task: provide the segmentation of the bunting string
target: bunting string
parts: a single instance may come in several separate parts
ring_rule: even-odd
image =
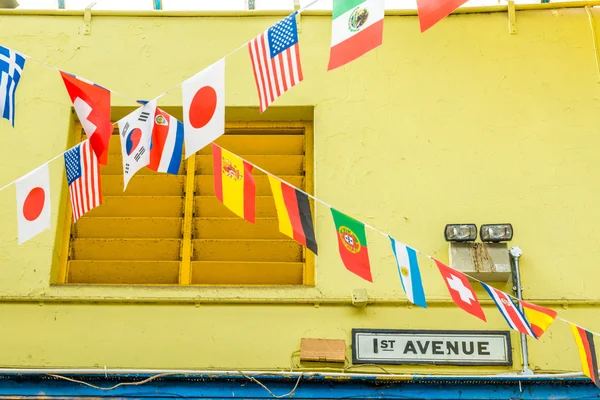
[[[275,178],[281,181],[315,201],[329,208],[334,208],[332,205],[303,190],[296,187],[266,170],[259,166],[237,155],[235,155],[251,165],[256,169],[267,175]],[[572,322],[559,316],[555,318],[569,324],[571,324],[586,330],[596,336],[600,337],[600,333],[595,332]],[[364,226],[374,231],[387,238],[389,238],[388,234],[369,224],[363,223]],[[484,284],[484,282],[470,275],[449,266],[451,268],[465,275],[470,279],[481,284]],[[414,250],[423,256],[435,262],[436,259],[428,254],[421,251],[415,248]],[[513,295],[505,293],[514,300],[519,301],[519,299]]]
[[[58,72],[65,71],[23,53],[19,53],[27,59],[35,62],[47,68]],[[313,1],[288,15],[288,17],[296,14],[300,14],[317,3],[322,0],[313,0]],[[181,86],[184,80],[164,91],[160,94],[153,98],[153,100],[157,100]],[[139,104],[139,101],[131,97],[116,91],[112,89],[106,88],[108,90],[113,94]],[[229,57],[236,53],[248,45],[251,41],[247,41],[221,58],[222,59]],[[0,187],[0,192],[6,189],[21,179],[28,174],[25,174]],[[69,149],[68,149],[60,153],[49,160],[41,164],[40,166],[47,164],[63,156]],[[118,123],[113,123],[114,128]]]

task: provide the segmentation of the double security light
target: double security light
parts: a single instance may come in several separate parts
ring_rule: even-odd
[[[483,242],[499,242],[510,241],[513,236],[513,229],[511,224],[485,224],[480,227],[480,237]]]
[[[475,224],[447,224],[444,231],[445,240],[449,242],[469,242],[474,241],[477,237],[477,228]]]

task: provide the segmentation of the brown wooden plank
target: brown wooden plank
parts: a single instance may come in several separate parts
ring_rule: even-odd
[[[180,260],[180,252],[181,240],[175,239],[106,239],[95,238],[91,239],[75,239],[72,241],[73,259],[78,260],[105,260],[174,261]]]
[[[85,214],[83,218],[92,217],[178,217],[182,216],[183,210],[183,197],[173,196],[104,196],[102,205]]]
[[[228,218],[220,217],[214,218],[194,218],[193,224],[194,232],[194,238],[199,239],[290,239],[285,235],[279,231],[279,222],[277,218],[257,218],[254,225],[241,218],[237,217]]]
[[[138,285],[161,284],[169,284],[174,285],[178,283],[179,261],[83,261],[73,260],[69,262],[68,272],[69,270],[68,283],[79,284],[121,284]]]
[[[210,196],[214,195],[214,179],[213,175],[198,175],[196,178],[196,195],[205,196]],[[272,193],[268,178],[266,175],[260,174],[262,175],[255,175],[254,177],[256,185],[256,196],[270,196]],[[304,177],[302,176],[279,176],[279,178],[296,187],[303,189]]]
[[[300,262],[216,262],[212,261],[202,262],[192,262],[193,273],[192,278],[192,284],[215,285],[300,285],[303,283],[303,270],[304,264]]]
[[[236,215],[225,206],[214,196],[196,196],[194,202],[194,211],[196,217],[235,217]],[[276,213],[275,204],[272,196],[256,196],[256,217],[276,217]]]
[[[181,175],[176,175],[163,174],[159,175],[141,175],[133,177],[130,181],[126,191],[123,191],[123,175],[105,175],[101,177],[103,194],[105,196],[183,196],[185,180],[185,176]]]
[[[123,175],[123,163],[121,154],[116,155],[109,155],[108,160],[108,166],[100,166],[100,171],[102,176],[109,175]],[[131,182],[141,175],[163,175],[164,173],[160,172],[156,172],[144,167],[135,174],[131,179]],[[180,174],[183,175],[183,168],[180,168]]]
[[[304,156],[300,155],[241,155],[239,156],[256,165],[277,176],[288,175],[303,175],[303,168]],[[213,175],[213,162],[212,155],[198,155],[196,158],[196,173],[200,175]],[[262,173],[257,170],[255,175],[259,175]]]
[[[78,220],[74,227],[74,237],[79,238],[182,238],[182,218],[170,217],[96,217],[94,218],[82,218]]]
[[[304,155],[304,135],[282,134],[225,134],[217,139],[215,143],[231,152],[238,154],[255,155]],[[207,146],[198,153],[202,155],[212,155],[211,146]]]
[[[258,239],[244,240],[234,239],[230,240],[226,239],[201,239],[193,241],[194,250],[193,261],[256,261],[279,262],[301,262],[303,253],[301,245],[292,240],[268,240]]]

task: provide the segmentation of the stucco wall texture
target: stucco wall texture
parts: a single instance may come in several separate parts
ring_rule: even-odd
[[[425,34],[420,34],[416,16],[386,16],[383,46],[341,69],[326,73],[330,35],[330,16],[301,16],[300,50],[305,81],[278,100],[261,118],[256,109],[241,114],[245,119],[271,119],[285,106],[285,115],[294,120],[295,111],[312,107],[315,133],[315,192],[318,197],[346,212],[447,263],[449,254],[442,230],[447,223],[512,223],[516,232],[512,243],[525,251],[521,261],[525,298],[558,309],[559,315],[600,332],[598,285],[600,281],[600,171],[597,154],[600,143],[600,88],[589,23],[584,8],[517,12],[518,34],[509,35],[506,12],[451,15]],[[483,291],[478,289],[489,323],[483,323],[455,307],[433,262],[420,259],[429,308],[411,307],[405,300],[387,237],[367,231],[374,281],[372,285],[347,272],[339,259],[334,225],[327,207],[316,205],[316,225],[319,248],[315,288],[246,288],[59,286],[49,284],[61,249],[54,244],[60,226],[59,208],[64,207],[64,170],[60,159],[51,163],[53,228],[20,247],[17,243],[14,185],[0,193],[0,332],[2,339],[1,366],[264,369],[288,368],[302,337],[345,339],[350,353],[351,328],[509,330]],[[84,16],[16,15],[0,15],[0,42],[46,63],[87,78],[136,99],[150,99],[216,61],[278,20],[278,16],[208,17],[92,16],[90,35],[80,35]],[[58,73],[29,60],[17,93],[16,128],[0,120],[0,185],[4,185],[65,150],[70,140],[71,104]],[[580,371],[579,357],[568,326],[557,321],[540,341],[530,340],[530,358],[535,371]],[[226,100],[229,116],[238,108],[259,106],[247,49],[242,49],[226,59]],[[518,336],[512,333],[514,367],[385,367],[396,372],[492,373],[521,369]],[[374,304],[361,309],[349,305],[352,289],[366,288]],[[161,107],[181,106],[179,88],[158,100]],[[132,101],[113,94],[114,107],[135,107]],[[509,293],[511,284],[498,286]],[[377,368],[356,369],[375,372]]]

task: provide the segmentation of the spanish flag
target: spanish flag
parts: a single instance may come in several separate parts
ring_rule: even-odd
[[[530,303],[521,300],[525,317],[529,324],[533,332],[538,339],[542,336],[557,316],[557,312],[551,309]]]
[[[269,175],[269,180],[275,202],[279,223],[279,230],[286,235],[292,238],[309,249],[315,254],[317,254],[317,246],[308,196],[304,193],[273,176]]]
[[[600,384],[598,374],[598,368],[593,338],[593,334],[585,329],[570,323],[569,324],[571,327],[578,349],[582,365],[583,373],[591,379],[596,386],[600,388]]]
[[[244,160],[217,145],[212,144],[214,175],[214,187],[216,197],[227,207],[234,213],[252,223],[255,223],[255,192],[256,194],[255,182],[252,174],[253,166]]]

